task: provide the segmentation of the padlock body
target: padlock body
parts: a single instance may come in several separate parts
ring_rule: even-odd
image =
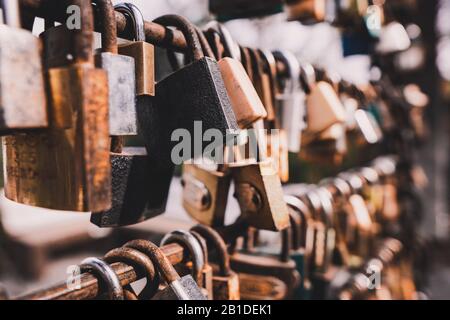
[[[252,124],[258,120],[263,119],[267,116],[266,110],[242,64],[237,60],[229,58],[224,58],[219,61],[219,65],[227,92],[229,96],[238,125],[242,129],[248,128]]]
[[[112,174],[112,206],[110,210],[92,213],[91,222],[100,227],[115,227],[131,225],[141,222],[161,214],[165,211],[165,202],[163,202],[160,208],[149,207],[148,203],[152,196],[150,191],[152,182],[148,162],[148,155],[146,149],[142,147],[124,147],[121,153],[111,153],[110,157]]]
[[[283,197],[283,192],[280,179],[272,161],[268,160],[262,162],[233,168],[233,177],[237,194],[237,198],[243,214],[248,220],[249,224],[254,227],[260,229],[274,231],[279,231],[289,227],[289,216],[288,209]],[[259,197],[259,206],[255,207],[252,202],[254,199],[254,189]]]
[[[157,141],[166,147],[156,149],[166,151],[166,156],[170,156],[167,152],[167,145],[170,151],[177,144],[170,138],[175,129],[184,129],[191,134],[191,153],[182,160],[188,160],[203,155],[204,148],[208,146],[209,142],[202,141],[201,148],[196,147],[194,141],[200,139],[199,135],[210,129],[216,129],[221,133],[224,139],[232,138],[226,130],[237,130],[238,126],[217,62],[209,58],[205,57],[186,66],[157,83],[156,88],[156,103],[153,110],[155,119],[160,119],[153,131],[152,136],[147,138]],[[197,132],[201,123],[201,132]]]
[[[331,85],[325,82],[319,82],[311,88],[311,92],[307,97],[307,130],[314,133],[320,132],[335,124],[345,122],[346,117],[345,110],[338,96]]]
[[[230,177],[225,173],[217,171],[210,171],[192,164],[185,164],[183,168],[183,206],[189,215],[200,223],[210,226],[218,227],[224,225],[225,212],[230,185]]]
[[[71,114],[72,126],[68,129],[54,129],[41,133],[25,134],[3,138],[4,157],[5,194],[8,199],[24,204],[58,210],[85,211],[100,211],[109,209],[111,205],[111,177],[109,157],[108,92],[107,74],[102,70],[94,69],[87,65],[77,65],[67,68],[49,69],[50,82],[61,83],[66,90],[53,100],[58,104],[55,108]]]
[[[154,46],[149,43],[145,42],[138,41],[119,45],[119,54],[131,57],[133,57],[135,61],[135,65],[136,93],[139,96],[145,95],[150,96],[155,96],[155,83]]]
[[[111,136],[129,136],[138,134],[138,124],[136,106],[136,94],[135,67],[134,58],[123,55],[118,55],[107,52],[97,53],[95,58],[96,66],[105,70],[108,74],[109,96],[109,131]]]
[[[5,25],[0,25],[0,127],[0,134],[7,134],[28,129],[33,129],[46,128],[48,124],[47,105],[41,56],[41,47],[40,40],[27,30],[20,29],[9,27]]]

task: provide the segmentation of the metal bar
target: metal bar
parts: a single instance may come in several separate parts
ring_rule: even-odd
[[[104,294],[103,289],[99,284],[97,279],[93,275],[86,273],[81,276],[79,287],[70,288],[65,281],[49,288],[20,296],[14,298],[14,300],[87,300],[94,299]],[[111,265],[121,282],[122,286],[125,286],[145,277],[145,274],[141,274],[131,266],[124,263],[115,263]],[[177,244],[170,244],[161,248],[164,254],[168,257],[170,262],[174,265],[183,262],[183,247]]]
[[[151,22],[145,21],[145,29],[146,41],[156,46],[182,53],[187,49],[187,44],[183,33],[177,30],[168,29],[161,25]],[[21,8],[26,14],[30,14],[39,17],[62,23],[67,19],[66,9],[70,1],[64,0],[20,0]],[[132,29],[132,25],[128,23],[126,18],[123,14],[116,11],[117,32],[119,37],[128,38],[133,34]],[[286,68],[283,63],[277,63],[277,69],[280,74],[285,74]],[[98,25],[95,31],[99,31]]]

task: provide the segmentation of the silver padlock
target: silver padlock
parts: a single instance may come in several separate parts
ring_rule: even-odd
[[[17,0],[2,0],[1,3],[5,24],[0,25],[0,134],[5,135],[26,130],[44,128],[48,126],[47,104],[43,69],[41,57],[41,44],[40,39],[27,30],[21,29],[19,5]]]
[[[133,57],[118,54],[117,31],[114,8],[110,0],[95,0],[98,7],[99,18],[101,18],[102,47],[101,52],[95,55],[96,66],[107,71],[108,75],[109,93],[109,124],[111,136],[129,136],[138,134],[138,124],[136,106],[136,95],[135,62]]]
[[[301,69],[297,58],[289,51],[284,50],[282,51],[275,51],[274,56],[279,60],[285,63],[287,68],[288,78],[286,81],[283,92],[276,96],[277,102],[281,111],[281,125],[287,135],[288,145],[288,150],[291,152],[296,153],[300,152],[301,140],[301,133],[306,127],[305,117],[306,115],[306,93],[301,89],[300,78]]]

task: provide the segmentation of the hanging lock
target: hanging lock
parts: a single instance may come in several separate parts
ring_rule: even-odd
[[[108,88],[107,75],[105,71],[94,67],[93,48],[93,17],[91,4],[83,0],[75,0],[70,2],[82,8],[82,27],[78,30],[68,30],[65,25],[49,29],[42,35],[48,59],[46,63],[49,88],[51,114],[62,116],[50,124],[51,128],[45,132],[12,136],[5,139],[5,193],[7,198],[23,204],[59,210],[82,211],[97,211],[106,210],[111,207],[111,178],[109,153]]]
[[[152,300],[206,300],[206,297],[204,296],[196,282],[191,275],[187,275],[180,278],[180,277],[168,259],[161,250],[156,245],[149,241],[143,240],[135,240],[125,244],[125,247],[131,248],[145,253],[152,261],[159,273],[161,279],[165,281],[166,285],[164,288],[156,293]]]
[[[290,152],[297,153],[300,151],[301,141],[301,133],[306,127],[305,119],[306,113],[306,96],[300,85],[300,65],[296,57],[290,51],[274,51],[274,56],[285,64],[287,68],[288,79],[285,80],[284,88],[283,92],[276,96],[281,115],[281,126],[284,130],[286,132],[288,144],[288,149]]]
[[[286,291],[284,295],[281,299],[287,299],[291,298],[295,290],[298,286],[300,282],[300,276],[296,268],[296,264],[290,257],[291,247],[292,245],[291,228],[289,227],[280,232],[282,239],[281,251],[277,254],[268,253],[263,249],[256,248],[251,251],[245,251],[236,253],[231,256],[231,266],[236,272],[246,274],[254,274],[258,276],[273,277],[280,279],[285,285]],[[252,297],[258,300],[265,299],[265,297],[262,296],[258,297]],[[245,299],[245,295],[241,293],[242,299]]]
[[[283,192],[279,176],[274,168],[273,162],[269,159],[257,163],[248,165],[238,166],[231,168],[235,187],[235,196],[239,203],[242,214],[248,221],[251,226],[260,229],[275,231],[283,230],[289,226],[289,217],[288,210],[283,198]]]
[[[249,128],[252,124],[258,120],[263,119],[268,115],[257,92],[243,66],[241,62],[234,57],[224,57],[218,61],[218,63],[231,104],[238,124],[241,129]],[[222,25],[218,24],[210,24],[208,29],[218,33],[225,43],[228,38],[224,37],[223,33],[225,29]],[[227,43],[225,47],[232,48],[232,43]]]
[[[0,25],[0,45],[2,49],[0,52],[0,81],[1,85],[0,94],[0,134],[5,135],[32,129],[46,128],[48,124],[46,90],[44,82],[44,75],[41,57],[42,47],[40,39],[36,37],[30,32],[21,28],[19,5],[19,0],[2,0],[1,2],[4,20],[4,24]]]
[[[307,65],[302,66],[302,82],[306,89],[307,95],[306,101],[307,115],[307,130],[312,133],[319,133],[338,123],[345,123],[345,109],[332,85],[327,82],[323,81],[316,82],[315,72],[311,65]]]
[[[190,271],[194,280],[197,284],[205,297],[209,300],[213,298],[209,295],[212,291],[212,268],[206,263],[204,250],[201,244],[194,235],[189,232],[181,230],[177,230],[163,236],[160,246],[164,246],[169,244],[176,243],[182,246],[187,253],[185,256],[186,260],[190,260],[192,262],[186,265],[188,270]],[[186,269],[182,268],[180,269],[184,271]]]
[[[101,52],[96,54],[95,58],[96,66],[107,71],[108,75],[109,93],[109,123],[111,136],[125,136],[138,134],[137,127],[136,96],[135,62],[133,57],[118,54],[117,35],[117,31],[114,8],[110,0],[96,0],[98,11],[101,28],[102,42],[102,47]]]
[[[210,226],[219,227],[224,225],[225,213],[230,186],[231,178],[227,172],[223,172],[216,170],[211,170],[201,165],[189,164],[184,164],[183,169],[182,183],[183,189],[183,206],[190,216],[196,220],[202,223]]]
[[[166,204],[171,176],[164,176],[166,184],[158,185],[154,178],[155,174],[149,164],[150,160],[148,151],[143,147],[132,147],[124,146],[124,136],[130,135],[134,136],[138,135],[137,130],[119,129],[113,133],[110,157],[112,172],[112,206],[110,210],[94,212],[91,217],[91,222],[100,227],[112,227],[132,225],[154,217],[164,212]],[[154,78],[148,76],[150,72],[147,68],[154,65],[148,61],[140,61],[144,56],[147,60],[153,58],[153,46],[144,42],[145,38],[141,41],[136,41],[125,46],[129,53],[139,52],[143,55],[136,55],[136,68],[140,70],[135,73],[133,67],[129,72],[130,82],[138,82],[137,77],[147,74],[145,82],[141,78],[141,83],[145,83],[149,88]],[[135,28],[135,38],[140,39],[139,35],[144,33],[144,20],[142,14],[133,4],[121,4],[116,9],[121,12],[126,13],[126,17],[132,21]],[[142,111],[151,107],[151,90],[144,94],[133,89],[132,93],[133,101],[137,99],[138,114],[142,115]],[[113,34],[105,34],[103,47],[114,47],[114,28],[112,27],[108,30]],[[130,104],[129,117],[124,116],[125,120],[118,119],[125,124],[127,119],[136,119],[136,112],[135,105]],[[103,9],[110,12],[106,16],[113,20],[114,14],[113,7]],[[134,60],[134,57],[121,56],[125,61]],[[132,124],[134,120],[124,127],[132,128],[137,126]],[[115,23],[106,21],[106,25]],[[112,56],[109,52],[106,56]],[[106,41],[113,42],[112,45]]]
[[[239,276],[230,268],[230,259],[226,244],[219,234],[212,228],[202,225],[196,225],[191,230],[191,232],[196,232],[202,236],[207,242],[208,248],[215,252],[216,254],[217,265],[213,266],[214,273],[213,276],[213,288],[214,292],[213,295],[215,300],[240,300]]]

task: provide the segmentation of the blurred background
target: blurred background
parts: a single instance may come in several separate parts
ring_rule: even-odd
[[[450,299],[450,245],[448,241],[450,233],[449,198],[449,152],[450,58],[450,0],[399,1],[399,6],[394,6],[396,17],[405,27],[412,42],[411,48],[390,59],[396,83],[408,84],[414,82],[428,95],[429,103],[425,116],[430,129],[428,140],[416,155],[418,162],[422,165],[427,178],[423,196],[424,213],[420,224],[422,233],[429,241],[433,250],[438,250],[438,259],[429,273],[428,292],[431,298],[438,299],[443,298]],[[89,216],[76,213],[57,213],[16,204],[3,198],[0,203],[2,216],[3,233],[14,239],[13,259],[1,259],[0,268],[9,272],[0,273],[0,281],[4,283],[12,295],[45,286],[65,277],[66,265],[78,262],[89,254],[99,255],[129,239],[155,231],[155,224],[160,234],[177,228],[175,222],[167,222],[166,218],[175,218],[181,221],[190,221],[181,206],[181,189],[179,180],[174,180],[167,212],[157,223],[153,220],[136,226],[117,230],[101,230],[89,224]],[[343,44],[346,38],[355,37],[325,23],[305,25],[297,21],[287,22],[285,12],[278,13],[251,19],[236,19],[225,22],[233,37],[241,45],[266,49],[287,49],[295,53],[299,59],[339,74],[343,78],[357,84],[367,84],[375,71],[371,69],[371,58],[364,52],[348,55]],[[208,0],[129,0],[141,9],[146,20],[150,21],[163,14],[172,13],[184,15],[200,27],[215,17],[208,11]],[[231,200],[229,220],[233,219],[238,210],[236,202]],[[34,31],[37,35],[43,29],[43,21],[37,21]],[[162,66],[158,66],[160,75],[168,72]]]

